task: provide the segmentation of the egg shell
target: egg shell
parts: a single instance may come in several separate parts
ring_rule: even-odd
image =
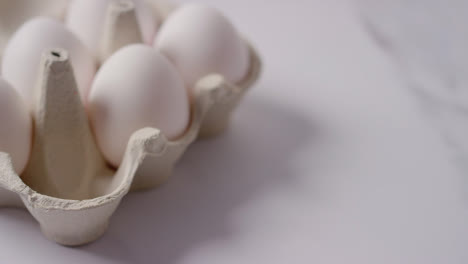
[[[99,146],[104,156],[112,165],[117,167],[121,163],[126,147],[131,135],[139,129],[147,127],[159,128],[168,139],[175,139],[184,133],[189,122],[189,115],[190,109],[188,96],[182,79],[171,63],[161,54],[151,47],[140,44],[134,44],[123,48],[112,55],[101,67],[96,76],[90,93],[88,105],[91,123]]]
[[[102,34],[103,36],[104,25],[108,8],[110,3],[118,0],[73,0],[69,5],[66,20],[66,24],[69,29],[78,36],[93,54],[97,57],[99,56]],[[142,0],[128,0],[134,2],[137,19],[139,25],[143,40],[145,44],[151,45],[158,27],[159,19],[157,15],[146,1]]]
[[[12,86],[0,77],[0,152],[4,152],[10,154],[15,172],[18,174],[22,173],[28,161],[30,155],[32,132],[32,118],[24,101]]]
[[[248,47],[231,23],[217,10],[213,8],[198,4],[186,4],[172,12],[161,27],[159,32],[155,39],[154,46],[170,59],[181,73],[188,87],[192,90],[196,82],[201,78],[212,73],[217,73],[222,75],[230,82],[236,83],[242,80],[245,76],[249,67],[249,58]]]
[[[55,48],[62,48],[68,51],[74,71],[74,73],[80,94],[83,102],[87,94],[96,70],[96,65],[92,56],[78,38],[75,37],[65,26],[55,19],[44,17],[39,17],[28,21],[20,27],[10,40],[5,50],[2,62],[2,75],[23,96],[32,109],[35,99],[35,88],[38,77],[39,69],[39,65],[43,52]]]

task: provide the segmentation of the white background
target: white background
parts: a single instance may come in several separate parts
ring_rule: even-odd
[[[36,222],[25,210],[0,209],[0,263],[161,263],[165,264],[258,263],[360,263],[456,264],[468,263],[468,219],[467,172],[460,168],[446,139],[408,88],[408,78],[389,53],[385,51],[372,35],[366,23],[376,20],[375,28],[379,29],[378,16],[371,18],[374,11],[384,15],[387,10],[368,8],[366,2],[304,0],[292,1],[267,0],[205,1],[221,9],[254,44],[263,58],[264,70],[262,78],[239,108],[228,132],[213,140],[198,142],[190,148],[178,165],[173,176],[167,184],[155,190],[127,195],[111,220],[109,231],[99,240],[84,247],[68,248],[57,245],[43,237]]]

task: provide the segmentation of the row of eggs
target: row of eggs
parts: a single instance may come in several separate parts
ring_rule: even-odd
[[[31,115],[34,105],[34,91],[38,75],[40,59],[43,51],[52,48],[62,48],[68,51],[81,97],[88,114],[98,146],[106,160],[116,168],[121,163],[128,140],[133,132],[147,126],[159,128],[170,139],[175,139],[184,133],[190,120],[190,102],[194,85],[201,78],[211,73],[219,73],[232,82],[238,82],[246,75],[249,64],[249,55],[248,48],[230,22],[217,10],[203,5],[195,4],[182,5],[170,14],[163,24],[159,27],[160,19],[152,13],[144,0],[134,0],[137,20],[144,43],[130,45],[122,48],[110,57],[97,69],[97,59],[107,7],[111,0],[75,0],[70,3],[64,24],[51,18],[41,17],[32,19],[21,26],[10,40],[5,50],[1,66],[0,89],[0,151],[10,153],[15,171],[20,175],[28,161],[31,145],[32,124]]]

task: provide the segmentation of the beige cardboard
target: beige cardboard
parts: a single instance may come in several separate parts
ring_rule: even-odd
[[[24,173],[20,176],[14,172],[9,155],[0,152],[0,206],[25,206],[39,223],[42,231],[50,239],[64,245],[72,246],[81,245],[96,240],[105,232],[110,218],[122,199],[129,191],[153,188],[166,181],[170,175],[175,164],[191,143],[199,136],[213,136],[223,131],[228,123],[230,115],[246,92],[259,77],[261,66],[260,61],[254,49],[250,48],[251,64],[248,76],[239,84],[231,84],[225,81],[223,77],[215,74],[204,77],[197,84],[191,114],[191,123],[184,136],[175,141],[170,141],[156,128],[143,128],[135,132],[130,140],[121,166],[115,171],[107,166],[96,145],[90,129],[84,108],[80,100],[67,51],[60,49],[54,49],[44,52],[36,90],[34,141],[30,160]],[[119,4],[109,9],[108,18],[103,43],[103,59],[122,46],[137,40],[139,36],[128,32],[137,32],[134,12],[131,4]]]

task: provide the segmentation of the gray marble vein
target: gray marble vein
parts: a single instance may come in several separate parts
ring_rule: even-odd
[[[468,173],[468,25],[468,1],[458,0],[441,1],[433,0],[416,0],[412,1],[394,0],[371,1],[367,0],[358,0],[357,5],[362,17],[363,25],[380,47],[386,51],[407,83],[407,87],[420,103],[422,110],[439,130],[446,143],[453,151],[453,159],[464,174]]]

